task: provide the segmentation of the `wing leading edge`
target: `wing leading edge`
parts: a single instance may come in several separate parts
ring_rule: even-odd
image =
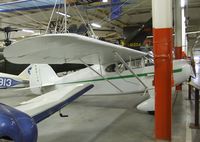
[[[83,63],[78,59],[81,59],[85,62],[89,64],[106,64],[115,62],[119,60],[114,56],[113,52],[117,52],[125,60],[129,60],[131,56],[132,59],[139,58],[146,55],[146,53],[131,49],[118,45],[102,41],[88,37],[80,35],[69,33],[64,34],[49,34],[45,35],[22,40],[11,45],[4,50],[4,55],[8,61],[15,63],[22,64],[29,63],[27,64],[39,63],[52,64],[75,63]]]
[[[73,85],[61,88],[47,93],[41,96],[35,98],[26,102],[22,103],[22,105],[16,107],[16,109],[26,113],[34,119],[36,123],[40,122],[61,109],[75,100],[93,87],[93,85],[91,84],[80,84],[76,85]]]

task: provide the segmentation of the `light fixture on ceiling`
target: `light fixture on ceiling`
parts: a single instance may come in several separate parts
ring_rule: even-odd
[[[65,16],[65,14],[68,18],[72,16],[69,15],[61,12],[57,12],[55,13],[63,16]]]
[[[38,33],[34,33],[33,36],[41,35],[41,33],[37,32]]]
[[[109,1],[107,0],[102,0],[102,2],[106,3],[107,2]]]
[[[22,28],[22,32],[31,33],[35,33],[33,30],[23,29]]]
[[[101,28],[101,25],[100,25],[96,23],[95,23],[90,24],[94,27],[99,28]]]
[[[186,3],[186,0],[181,0],[181,6],[182,8],[185,7]]]
[[[185,33],[188,35],[193,34],[199,34],[200,32],[200,31],[193,31]]]

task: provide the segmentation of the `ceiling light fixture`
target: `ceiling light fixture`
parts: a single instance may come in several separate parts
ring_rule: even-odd
[[[109,1],[107,0],[102,0],[102,2],[106,3],[107,2]]]
[[[185,7],[186,3],[186,0],[181,0],[181,6],[182,8]]]
[[[23,29],[22,28],[22,32],[31,33],[35,33],[33,30]]]
[[[187,35],[194,34],[199,34],[200,32],[200,31],[191,31],[186,33]]]
[[[100,25],[96,23],[95,23],[90,24],[94,27],[99,28],[101,28],[101,25]]]
[[[34,33],[33,35],[35,36],[40,35],[42,34],[40,33]]]
[[[68,18],[72,16],[69,15],[61,12],[57,12],[55,13],[63,16],[65,16],[65,14]]]

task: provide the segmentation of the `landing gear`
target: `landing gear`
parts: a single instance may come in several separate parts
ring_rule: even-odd
[[[63,114],[60,109],[59,113],[60,117],[70,117],[66,114]]]
[[[0,142],[15,142],[13,140],[8,137],[2,137],[1,139],[0,137]]]
[[[148,111],[148,114],[153,115],[155,114],[155,111]]]

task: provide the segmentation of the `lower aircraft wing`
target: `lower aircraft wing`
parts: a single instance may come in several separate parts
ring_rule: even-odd
[[[2,139],[12,140],[16,142],[37,142],[37,138],[38,132],[36,123],[38,123],[61,109],[75,100],[93,87],[93,85],[91,84],[76,84],[78,85],[73,85],[65,87],[63,87],[47,93],[43,95],[23,103],[15,108],[0,103],[0,139],[4,138]]]

